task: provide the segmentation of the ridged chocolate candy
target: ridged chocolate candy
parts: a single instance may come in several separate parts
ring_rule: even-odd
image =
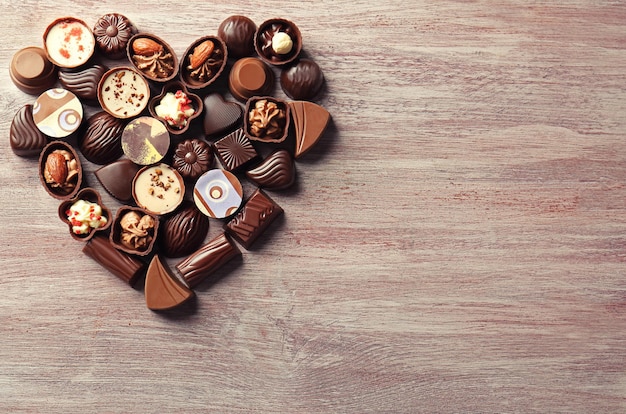
[[[167,218],[161,223],[160,228],[159,238],[161,253],[167,257],[179,257],[187,255],[196,250],[203,242],[207,234],[209,226],[209,218],[203,214],[191,203],[186,203],[175,213]]]
[[[188,288],[172,274],[167,266],[158,255],[155,255],[152,260],[147,270],[145,282],[145,294],[146,304],[149,309],[157,311],[164,310],[168,310],[177,307],[194,296],[194,292]]]
[[[79,70],[67,70],[69,69],[60,70],[58,76],[60,84],[66,89],[70,91],[85,102],[90,104],[97,103],[98,84],[103,75],[107,72],[108,68],[106,66],[95,64],[95,65]]]
[[[104,111],[101,111],[90,117],[87,122],[87,129],[83,137],[79,143],[79,147],[83,155],[91,162],[102,165],[110,163],[118,159],[123,153],[121,145],[121,139],[126,123],[122,120],[115,117]]]
[[[311,100],[320,92],[324,83],[324,77],[319,65],[312,60],[303,58],[293,65],[282,70],[280,77],[280,83],[283,90],[292,100]]]
[[[261,187],[272,190],[279,190],[289,188],[295,181],[296,170],[294,161],[287,150],[282,149],[276,151],[271,154],[260,164],[254,168],[246,172],[246,176],[252,181]]]
[[[46,136],[37,128],[33,119],[32,112],[32,105],[27,104],[18,110],[13,119],[10,129],[10,144],[13,151],[16,155],[24,157],[38,157],[42,150],[48,143]]]
[[[219,25],[217,34],[226,44],[230,55],[235,58],[250,56],[254,53],[254,36],[257,28],[255,23],[250,18],[239,15],[235,15],[227,18]]]
[[[98,19],[93,29],[93,33],[96,41],[96,47],[102,54],[111,59],[123,59],[126,55],[126,49],[129,39],[138,32],[137,28],[133,25],[131,21],[123,15],[116,13],[110,13],[104,15]]]

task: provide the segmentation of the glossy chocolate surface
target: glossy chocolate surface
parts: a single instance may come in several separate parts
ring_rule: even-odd
[[[234,15],[227,18],[219,25],[217,34],[226,44],[228,49],[229,55],[235,58],[240,58],[253,55],[254,51],[254,36],[257,28],[255,23],[248,17],[240,15]]]
[[[168,310],[176,307],[182,304],[194,296],[194,292],[183,284],[180,280],[173,275],[166,264],[161,259],[157,254],[152,259],[147,269],[144,289],[146,302],[146,306],[150,309],[156,311]]]
[[[110,163],[121,157],[123,153],[121,145],[121,139],[126,123],[122,120],[115,117],[104,111],[100,111],[90,117],[87,121],[87,127],[85,133],[79,140],[79,149],[88,161],[101,165]]]
[[[91,258],[113,274],[131,286],[133,286],[142,275],[145,274],[146,264],[138,258],[116,249],[110,242],[109,237],[102,235],[96,235],[85,244],[82,250],[84,254]]]
[[[150,96],[150,89],[147,81],[139,72],[132,68],[128,67],[116,67],[111,69],[103,75],[98,85],[98,100],[102,108],[113,116],[124,119],[135,117],[142,113],[148,104]]]
[[[50,88],[55,84],[57,77],[57,68],[47,57],[44,49],[37,47],[27,47],[15,53],[12,59],[9,69],[10,76],[14,84],[22,91],[29,94],[38,95]]]
[[[246,176],[252,181],[261,187],[272,190],[280,190],[288,188],[295,182],[296,174],[295,162],[289,152],[283,148],[270,154],[262,163],[247,171]]]
[[[241,128],[217,141],[213,145],[215,153],[223,167],[229,171],[235,172],[244,168],[258,159],[258,153]]]
[[[269,143],[279,143],[284,141],[288,136],[290,121],[290,117],[289,108],[285,101],[268,96],[254,97],[247,101],[245,110],[244,131],[245,135],[251,140]]]
[[[141,167],[128,159],[121,159],[97,169],[94,173],[96,177],[100,182],[106,191],[119,201],[124,202],[128,202],[132,200],[132,181]]]
[[[142,165],[148,165],[156,163],[162,160],[169,150],[170,142],[170,136],[164,124],[156,118],[145,116],[133,119],[126,125],[122,134],[121,144],[124,154],[131,160],[137,164]]]
[[[231,70],[229,77],[229,88],[232,95],[237,99],[241,101],[245,101],[254,96],[261,96],[270,94],[274,87],[275,75],[269,66],[260,59],[252,57],[243,58],[235,62]]]
[[[208,95],[204,99],[204,113],[203,126],[204,132],[207,137],[219,137],[220,135],[228,133],[241,126],[244,109],[241,105],[235,102],[227,102],[219,93],[213,93]]]
[[[139,31],[128,18],[121,14],[117,13],[109,13],[100,17],[95,24],[93,28],[93,32],[96,42],[97,49],[101,54],[110,59],[121,59],[126,57],[126,50],[129,39]]]
[[[83,178],[83,169],[77,153],[73,147],[64,141],[57,140],[49,142],[42,150],[39,159],[39,175],[40,181],[48,193],[53,197],[57,199],[64,200],[74,197],[80,189]],[[55,164],[59,165],[56,171],[49,171],[52,163],[49,157],[54,156],[51,154],[57,154]],[[61,166],[63,157],[65,160],[65,167]]]
[[[310,150],[323,134],[330,120],[330,113],[323,107],[314,103],[306,101],[290,101],[288,104],[290,111],[291,121],[294,127],[296,144],[294,154],[296,159],[300,157]]]
[[[302,37],[299,29],[294,23],[286,19],[277,18],[268,20],[260,24],[255,35],[255,41],[254,45],[256,51],[261,58],[268,63],[274,65],[283,65],[291,62],[299,56],[302,48]],[[292,45],[289,51],[285,53],[280,53],[275,50],[276,42],[274,36],[279,33],[287,34],[291,40]]]
[[[199,139],[189,139],[179,143],[176,147],[172,159],[172,167],[176,169],[184,178],[194,180],[210,169],[213,165],[213,150],[209,144]]]
[[[159,37],[148,33],[140,32],[130,38],[127,47],[127,56],[132,65],[148,79],[157,82],[166,82],[173,79],[177,76],[179,71],[178,62],[178,57],[169,44]]]
[[[226,45],[220,38],[213,36],[205,36],[198,39],[191,44],[184,53],[180,63],[179,71],[181,80],[191,89],[197,90],[206,88],[216,81],[226,67],[228,52]]]
[[[157,216],[153,215],[138,207],[125,205],[118,208],[111,225],[110,242],[117,248],[127,253],[143,256],[151,253],[156,242],[160,222]]]
[[[80,128],[83,118],[83,108],[79,99],[70,91],[60,88],[54,88],[48,90],[40,95],[35,102],[33,106],[33,119],[37,127],[41,132],[50,137],[55,138],[65,138],[70,136]]]
[[[235,257],[241,255],[241,252],[225,233],[221,233],[185,259],[176,265],[177,270],[189,285],[192,288],[198,285],[226,263]]]
[[[303,58],[298,60],[294,65],[284,68],[281,73],[280,78],[280,83],[283,90],[292,100],[311,100],[318,95],[321,90],[324,83],[324,77],[321,69],[317,63],[310,59]]]
[[[64,68],[75,68],[87,63],[94,53],[95,49],[95,39],[91,30],[84,21],[73,17],[63,17],[52,22],[47,28],[44,33],[44,48],[50,61],[59,67]]]
[[[17,111],[12,121],[10,128],[10,144],[11,148],[16,155],[24,157],[38,157],[43,149],[48,143],[48,139],[37,127],[33,119],[31,104],[26,104]]]
[[[192,202],[184,202],[184,204],[172,214],[167,216],[161,224],[159,232],[159,242],[160,252],[167,257],[180,257],[188,255],[195,251],[203,242],[208,232],[209,226],[209,218],[198,210],[198,209]]]
[[[253,194],[246,202],[240,212],[231,219],[224,227],[227,232],[248,250],[258,238],[269,226],[273,221],[283,213],[283,209],[261,190],[257,189]]]
[[[60,84],[66,89],[73,93],[86,104],[90,104],[97,103],[98,95],[98,85],[102,77],[109,70],[105,65],[95,64],[81,69],[63,69],[59,71],[58,76]]]

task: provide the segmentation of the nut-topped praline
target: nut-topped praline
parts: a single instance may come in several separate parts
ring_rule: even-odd
[[[266,21],[260,24],[255,34],[255,40],[254,44],[256,52],[266,62],[272,65],[284,65],[290,63],[298,57],[302,48],[302,37],[299,28],[292,22],[288,20],[280,18],[266,20]]]
[[[203,89],[214,83],[221,74],[225,68],[228,56],[228,50],[223,40],[214,36],[204,36],[193,42],[187,49],[182,56],[179,69],[180,77],[187,87],[194,90]]]
[[[178,59],[171,46],[162,39],[152,34],[140,32],[134,35],[129,41],[127,47],[127,55],[129,60],[137,70],[138,70],[148,79],[153,81],[162,83],[174,79],[177,75],[179,70],[178,65]]]

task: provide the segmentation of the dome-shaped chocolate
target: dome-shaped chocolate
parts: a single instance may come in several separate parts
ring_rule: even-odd
[[[129,40],[137,31],[136,27],[123,15],[116,13],[111,13],[103,16],[96,22],[93,31],[95,37],[98,50],[105,56],[111,59],[123,59],[126,55],[126,48]]]
[[[283,90],[292,100],[311,100],[321,91],[324,81],[324,76],[318,64],[310,59],[303,58],[292,66],[283,69],[280,76],[280,82]]]
[[[102,165],[110,163],[118,159],[123,153],[121,145],[121,139],[124,128],[126,124],[123,120],[116,118],[105,111],[101,111],[88,118],[86,131],[79,143],[79,147],[83,155],[91,162]]]
[[[203,214],[191,202],[185,202],[175,213],[169,216],[161,223],[159,233],[159,243],[162,254],[168,257],[181,257],[192,253],[202,244],[208,232],[209,224],[209,218]]]
[[[254,54],[254,36],[257,28],[255,23],[250,18],[239,15],[235,15],[227,18],[219,26],[217,34],[226,44],[230,56],[236,58],[246,57]]]

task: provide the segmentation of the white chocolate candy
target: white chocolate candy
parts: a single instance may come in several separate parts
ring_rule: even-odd
[[[293,41],[287,33],[283,32],[277,32],[272,38],[272,48],[275,53],[283,55],[288,53],[292,50],[293,46]]]

